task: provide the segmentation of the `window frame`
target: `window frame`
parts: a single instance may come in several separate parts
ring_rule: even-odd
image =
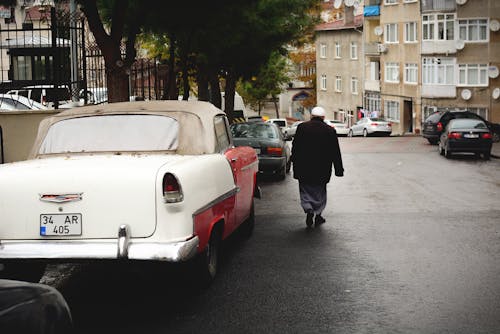
[[[400,105],[399,101],[395,100],[385,100],[384,103],[384,117],[392,122],[400,123]],[[391,107],[395,107],[396,108],[391,108]]]
[[[404,66],[404,77],[403,81],[405,84],[409,84],[414,85],[418,84],[418,64],[416,63],[405,63]],[[409,77],[408,75],[410,71],[414,72],[415,80],[416,81],[409,81],[408,78]]]
[[[489,24],[489,18],[482,17],[480,18],[462,18],[456,19],[457,22],[458,38],[463,41],[467,43],[488,43],[490,39]],[[473,40],[469,39],[469,31],[471,27],[471,21],[487,21],[483,24],[478,22],[477,26],[478,30],[477,30],[480,35],[480,28],[484,26],[486,34],[486,39],[481,39]],[[465,33],[466,37],[464,40],[462,37],[462,33],[461,29],[465,27]],[[461,21],[465,21],[467,23],[461,23]]]
[[[326,74],[321,74],[320,79],[320,88],[322,91],[326,91],[327,89],[327,78]]]
[[[487,87],[489,84],[488,70],[489,66],[488,64],[473,64],[468,63],[464,64],[457,64],[458,79],[457,86],[464,87]],[[477,70],[477,84],[471,83],[469,82],[470,70],[474,70],[475,66]],[[462,82],[461,79],[462,68],[465,68],[465,82]],[[485,73],[484,74],[485,82],[481,84],[481,72]]]
[[[350,59],[353,60],[358,60],[358,46],[356,42],[350,42]],[[354,58],[353,56],[354,54]]]
[[[384,65],[384,82],[389,83],[398,83],[400,82],[399,73],[400,66],[399,63],[395,62],[386,62]],[[390,78],[389,74],[388,76],[389,70],[395,70],[396,76],[397,78],[394,80],[389,80],[389,76]]]
[[[320,58],[322,59],[326,59],[327,57],[327,44],[325,43],[320,43]]]
[[[417,22],[413,21],[411,22],[406,22],[404,28],[404,43],[410,44],[411,43],[418,43],[418,32],[417,34],[418,27]],[[409,29],[408,29],[410,25],[413,25],[413,40],[408,39],[409,35]]]
[[[399,43],[398,28],[398,23],[388,23],[384,25],[384,43],[389,44],[397,44]],[[390,26],[394,26],[394,36],[392,36],[392,35],[389,28]],[[391,40],[390,37],[393,37],[394,39],[395,40]]]
[[[456,31],[455,33],[456,28],[457,18],[456,13],[440,13],[422,14],[422,41],[432,41],[436,42],[445,41],[455,41]],[[443,27],[443,33],[446,34],[445,38],[440,38],[440,23]],[[451,37],[449,36],[447,23],[451,23]],[[431,38],[425,36],[428,34],[432,34]],[[452,19],[448,19],[448,16],[452,16]],[[443,19],[438,18],[443,15]]]
[[[335,92],[340,93],[342,93],[342,76],[338,75],[336,75],[335,78]]]
[[[455,70],[456,62],[456,58],[441,58],[441,59],[434,57],[422,57],[422,85],[430,85],[451,86],[456,86]],[[444,75],[445,80],[443,82],[439,82],[439,75],[442,67]],[[446,81],[447,77],[447,71],[450,71],[452,77],[451,83]],[[446,64],[442,64],[441,61],[446,61]],[[433,76],[432,77],[430,81],[429,79],[429,75]],[[427,63],[428,60],[431,60],[431,62]],[[452,63],[448,63],[449,60]]]
[[[351,94],[356,95],[360,94],[359,93],[358,87],[359,83],[359,79],[356,77],[351,77]]]
[[[337,59],[341,59],[342,57],[341,46],[340,42],[336,41],[335,44],[335,58]]]

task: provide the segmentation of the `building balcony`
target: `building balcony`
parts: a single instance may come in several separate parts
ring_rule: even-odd
[[[452,40],[453,41],[422,41],[421,46],[421,54],[453,54],[457,52],[456,41]]]
[[[422,13],[440,11],[440,12],[447,11],[456,11],[456,0],[426,0],[421,3],[421,9]]]
[[[378,80],[365,80],[365,82],[364,87],[365,91],[369,91],[380,92],[380,81]]]
[[[422,85],[421,96],[424,98],[456,98],[456,86],[454,85],[428,85],[424,84]]]
[[[365,3],[365,6],[363,10],[364,11],[363,16],[366,17],[376,17],[380,16],[380,6],[378,5],[366,5]]]

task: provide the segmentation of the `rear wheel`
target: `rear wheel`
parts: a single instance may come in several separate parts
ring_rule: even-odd
[[[291,169],[291,165],[292,163],[290,159],[287,163],[286,168],[286,173],[289,173]]]
[[[451,153],[448,148],[449,147],[445,146],[444,151],[444,155],[447,159],[451,158]]]
[[[486,160],[490,160],[491,154],[490,152],[484,152],[483,155],[483,159]]]
[[[441,144],[441,143],[440,141],[438,149],[439,153],[439,154],[443,156],[444,154],[444,150]]]
[[[254,228],[255,224],[255,215],[254,206],[254,202],[252,199],[252,203],[249,216],[245,222],[243,223],[242,228],[243,236],[246,238],[250,238],[253,233]]]
[[[219,259],[219,255],[221,242],[221,230],[218,226],[214,226],[206,249],[203,253],[199,254],[195,261],[196,261],[195,266],[197,276],[196,278],[197,282],[201,288],[205,288],[209,287],[215,278],[217,272]]]
[[[283,167],[281,167],[280,171],[278,173],[278,180],[284,180],[286,178],[287,168],[287,164],[285,163]]]
[[[363,135],[364,137],[368,137],[368,134],[367,129],[364,129],[363,131]]]

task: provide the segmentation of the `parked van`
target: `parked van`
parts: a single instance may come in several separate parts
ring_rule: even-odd
[[[247,120],[247,113],[245,105],[242,97],[236,92],[235,91],[234,104],[234,119],[243,121],[243,122]],[[223,111],[225,108],[225,98],[224,100],[225,93],[221,92],[222,103],[221,108]]]
[[[37,85],[33,86],[28,86],[18,89],[9,90],[6,94],[24,96],[31,100],[38,102],[49,108],[53,108],[55,101],[59,101],[59,105],[66,104],[72,101],[71,92],[68,86],[64,86],[54,87],[54,85]]]

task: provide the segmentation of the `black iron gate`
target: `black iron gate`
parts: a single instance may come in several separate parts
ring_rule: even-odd
[[[31,96],[35,101],[46,104],[52,103],[57,108],[58,104],[78,99],[86,86],[86,75],[85,38],[84,19],[79,12],[71,13],[65,8],[46,7],[42,16],[32,18],[27,8],[24,21],[20,28],[15,22],[6,24],[0,27],[0,93],[5,93],[13,90],[26,89],[36,89],[44,92],[40,95],[35,94]]]

